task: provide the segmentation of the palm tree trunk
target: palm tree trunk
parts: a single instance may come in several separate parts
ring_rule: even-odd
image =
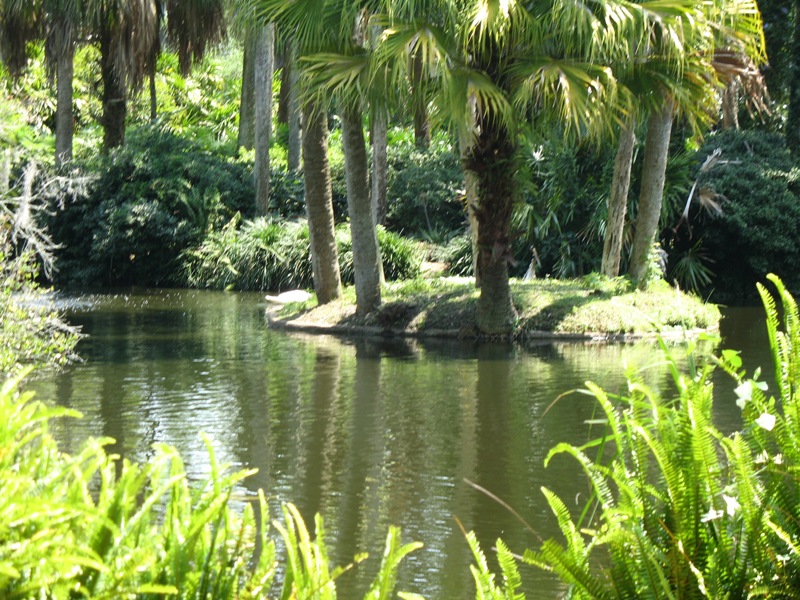
[[[608,211],[601,268],[601,273],[609,277],[615,277],[619,275],[623,241],[624,226],[626,217],[632,165],[635,142],[634,124],[632,120],[627,125],[622,127],[619,134],[618,146],[614,166],[611,194],[608,201]]]
[[[478,220],[475,210],[478,205],[478,184],[476,174],[472,171],[466,168],[463,170],[464,176],[466,213],[467,211],[472,250],[472,263],[475,288],[481,288],[480,270],[478,263],[479,252],[478,251]],[[471,152],[471,141],[467,135],[463,134],[459,136],[459,149],[462,162],[466,161]]]
[[[510,233],[511,218],[516,189],[514,178],[514,143],[507,131],[492,121],[486,120],[481,124],[480,133],[465,162],[466,168],[474,173],[477,183],[478,205],[475,210],[478,226],[478,267],[481,277],[481,292],[478,303],[477,323],[480,333],[491,335],[503,335],[511,333],[516,322],[517,315],[511,300],[508,267],[511,260]]]
[[[255,36],[249,28],[245,36],[243,57],[242,82],[239,116],[238,148],[253,149],[255,144],[255,105],[254,101],[255,77]]]
[[[643,159],[641,186],[633,245],[629,269],[629,274],[634,282],[638,283],[642,281],[647,271],[648,259],[657,230],[661,212],[671,131],[674,114],[674,101],[670,98],[665,98],[664,103],[660,110],[652,113],[649,119]]]
[[[324,304],[341,297],[342,288],[334,230],[334,220],[330,171],[328,159],[327,118],[321,111],[307,105],[302,112],[306,130],[302,140],[303,160],[305,166],[303,174],[306,211],[309,231],[314,286],[319,304]]]
[[[280,84],[278,96],[278,104],[276,114],[276,123],[288,125],[290,109],[292,80],[294,68],[293,62],[290,58],[291,51],[291,41],[282,44],[282,60],[276,58],[276,62],[282,62]]]
[[[103,111],[101,118],[101,123],[104,131],[103,142],[103,150],[106,151],[124,145],[125,124],[127,113],[127,90],[117,71],[111,51],[113,31],[103,30],[100,35],[101,65],[101,76],[103,83],[102,103]]]
[[[68,39],[59,50],[57,58],[57,104],[55,121],[56,149],[56,164],[61,165],[71,160],[73,152],[73,136],[74,132],[73,117],[73,91],[74,59],[75,45]]]
[[[414,100],[414,122],[415,144],[417,148],[422,149],[428,148],[430,144],[430,123],[428,118],[426,96],[422,88],[423,70],[422,56],[417,52],[412,58],[412,81]]]
[[[290,68],[289,91],[288,135],[287,148],[287,166],[289,170],[295,172],[300,170],[301,166],[301,153],[302,135],[301,112],[299,106],[299,89],[298,85],[299,73],[296,63],[296,50],[293,44],[287,52],[285,59],[285,68]]]
[[[350,220],[356,293],[356,313],[362,315],[368,314],[379,307],[381,300],[381,264],[377,238],[370,205],[369,173],[361,112],[350,109],[342,112],[342,137],[345,161],[348,212]]]
[[[270,24],[260,28],[257,34],[255,65],[255,161],[254,172],[256,192],[256,202],[257,214],[266,215],[269,208],[270,174],[269,152],[272,124],[272,89],[274,62],[274,26]]]
[[[150,110],[150,120],[154,123],[157,119],[158,115],[157,100],[156,77],[155,67],[149,74],[149,88]]]
[[[371,136],[372,156],[371,204],[374,225],[381,225],[385,223],[387,211],[387,190],[388,176],[387,139],[388,131],[386,114],[376,111],[373,117]]]

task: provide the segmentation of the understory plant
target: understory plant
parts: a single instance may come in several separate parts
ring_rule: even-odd
[[[291,505],[284,505],[284,524],[276,523],[286,549],[285,566],[279,567],[282,557],[268,523],[268,509],[263,491],[256,497],[242,497],[240,484],[252,471],[229,471],[216,461],[211,442],[206,440],[211,473],[205,481],[189,482],[181,457],[173,447],[156,445],[154,457],[146,464],[131,463],[105,451],[110,439],[90,439],[76,455],[61,453],[47,426],[52,419],[78,416],[71,410],[50,407],[19,391],[20,377],[7,381],[0,390],[0,531],[0,597],[7,599],[115,598],[160,599],[336,598],[336,578],[348,568],[331,568],[326,552],[322,519],[317,517],[315,539],[311,536],[299,512]],[[398,529],[389,530],[382,564],[365,598],[369,600],[387,600],[394,592],[399,561],[420,544],[401,544]]]
[[[567,599],[621,599],[625,598],[696,599],[797,598],[800,587],[800,395],[800,317],[795,301],[777,277],[770,275],[775,295],[760,285],[775,369],[776,392],[772,395],[759,370],[746,377],[738,352],[725,349],[715,361],[695,361],[690,346],[685,369],[664,345],[664,355],[671,372],[671,385],[660,390],[649,387],[638,373],[629,373],[626,393],[611,395],[590,382],[586,391],[597,403],[600,415],[593,422],[603,433],[583,445],[559,444],[550,451],[545,462],[560,454],[572,457],[589,482],[590,500],[578,511],[551,490],[541,488],[564,537],[546,540],[537,550],[526,550],[522,560],[553,573],[565,583]],[[497,545],[505,587],[494,584],[494,574],[482,564],[482,550],[473,542],[477,565],[474,569],[479,598],[523,598],[517,591],[518,568],[498,541]],[[717,367],[734,376],[737,386],[732,396],[717,399],[741,407],[742,429],[727,435],[713,423],[714,386],[711,378]]]
[[[200,245],[185,252],[182,257],[183,270],[182,283],[191,287],[219,289],[254,290],[282,290],[294,288],[313,288],[313,279],[308,227],[305,222],[262,217],[241,222],[237,216],[220,230],[209,234]],[[420,273],[421,253],[418,243],[378,226],[377,233],[385,276],[389,280],[414,278]],[[335,234],[343,283],[353,283],[353,258],[349,227],[344,224],[337,226]]]

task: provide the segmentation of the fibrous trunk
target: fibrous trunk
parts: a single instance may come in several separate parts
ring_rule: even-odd
[[[480,333],[492,335],[504,335],[512,332],[516,322],[517,315],[511,300],[508,267],[513,260],[510,244],[510,227],[515,191],[514,144],[509,133],[494,121],[484,120],[480,128],[480,132],[467,158],[466,168],[474,173],[477,183],[478,202],[475,212],[478,225],[478,267],[481,277],[481,291],[478,303],[477,323]]]
[[[674,101],[670,98],[665,98],[664,103],[660,110],[653,112],[648,121],[648,129],[645,144],[642,169],[641,186],[637,217],[629,270],[629,275],[634,282],[640,283],[646,275],[650,251],[656,234],[661,213],[670,137],[674,112]]]
[[[341,296],[342,288],[334,230],[334,220],[330,171],[328,159],[327,126],[327,119],[322,112],[308,106],[302,111],[306,129],[302,142],[304,168],[304,193],[310,241],[314,286],[319,304],[325,304]]]
[[[292,43],[292,47],[287,51],[285,59],[285,68],[290,69],[289,83],[288,122],[287,161],[287,166],[290,171],[299,171],[301,166],[301,149],[302,135],[301,112],[299,106],[299,88],[298,84],[299,72],[296,63],[296,49]]]
[[[370,203],[369,172],[361,113],[351,108],[342,112],[342,137],[345,160],[345,167],[348,211],[351,231],[356,294],[357,314],[366,315],[379,307],[381,300],[381,265],[380,256]]]
[[[100,36],[101,64],[101,75],[103,83],[102,104],[103,110],[101,122],[104,131],[103,142],[103,149],[106,151],[123,145],[125,134],[125,124],[127,113],[127,91],[124,83],[117,70],[111,50],[113,31],[103,31]]]
[[[623,238],[628,199],[635,142],[635,137],[633,123],[629,122],[626,126],[622,127],[619,134],[618,146],[615,158],[611,193],[608,200],[608,211],[601,268],[601,273],[609,277],[615,277],[619,275],[621,258],[623,246]]]
[[[56,164],[60,165],[72,159],[74,126],[73,121],[73,91],[74,57],[75,48],[71,40],[65,40],[62,49],[57,58],[57,101],[55,130],[56,138]]]
[[[242,86],[240,100],[239,118],[238,147],[253,150],[255,142],[255,98],[254,94],[255,84],[255,34],[249,29],[245,37],[242,73]]]
[[[428,148],[430,144],[430,125],[428,115],[426,94],[423,88],[423,68],[422,55],[417,52],[412,58],[413,96],[414,94],[414,121],[415,143],[416,147],[422,149]]]
[[[270,24],[260,28],[257,34],[255,65],[255,158],[254,172],[256,192],[256,205],[258,214],[266,216],[269,206],[270,176],[269,151],[272,120],[272,86],[274,62],[274,26]]]
[[[388,178],[387,137],[388,131],[386,114],[377,110],[373,117],[371,131],[372,162],[371,197],[372,216],[374,224],[383,225],[385,221],[387,212],[387,184]]]

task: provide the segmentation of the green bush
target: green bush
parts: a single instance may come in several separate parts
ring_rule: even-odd
[[[78,416],[64,408],[50,408],[17,391],[18,380],[9,380],[0,390],[0,518],[0,595],[4,598],[96,598],[261,599],[282,588],[282,598],[336,598],[336,578],[349,567],[332,568],[327,557],[322,519],[316,518],[316,540],[311,536],[298,511],[291,505],[284,506],[284,524],[274,524],[286,547],[285,565],[278,567],[276,544],[268,529],[268,510],[264,494],[233,507],[232,497],[241,481],[254,471],[229,472],[215,461],[212,444],[206,439],[212,471],[208,480],[189,484],[182,459],[172,447],[157,445],[154,458],[142,466],[108,454],[105,447],[111,440],[89,440],[75,456],[62,453],[47,429],[50,419]],[[400,545],[399,530],[390,528],[381,567],[365,597],[370,600],[389,599],[393,593],[399,561],[421,544]]]
[[[427,150],[419,150],[414,146],[413,132],[398,128],[391,131],[389,136],[388,157],[387,213],[386,224],[388,229],[416,238],[439,237],[462,229],[466,218],[463,200],[463,175],[458,154],[448,139],[442,134],[435,136]]]
[[[175,284],[179,257],[182,251],[198,242],[207,231],[221,226],[238,213],[249,215],[254,211],[252,172],[246,165],[202,150],[196,144],[154,127],[143,127],[130,133],[127,145],[108,156],[74,164],[73,174],[89,177],[90,181],[85,192],[73,192],[67,185],[50,193],[50,218],[47,223],[55,241],[62,246],[56,257],[56,283],[66,286],[95,287],[126,285],[168,285]]]
[[[796,242],[800,213],[800,169],[786,147],[782,136],[757,130],[744,131],[726,130],[709,137],[697,154],[697,163],[702,163],[715,149],[721,149],[721,159],[728,163],[719,165],[699,177],[699,187],[706,189],[705,195],[717,194],[715,199],[721,206],[722,214],[714,219],[705,213],[693,219],[692,245],[702,238],[704,243],[694,251],[701,252],[714,276],[708,289],[713,290],[715,301],[738,302],[752,299],[756,281],[763,281],[768,272],[778,273],[791,290],[800,291],[800,247]],[[735,248],[735,259],[730,253]]]
[[[183,254],[182,284],[201,288],[275,291],[298,288],[313,288],[313,277],[307,224],[303,221],[285,221],[262,217],[239,224],[239,219],[235,218],[219,231],[210,233],[199,246],[188,250]],[[383,261],[384,274],[387,279],[404,279],[416,277],[420,272],[421,254],[417,243],[379,227],[377,233]],[[342,279],[345,284],[353,283],[353,262],[349,225],[338,225],[335,233]]]

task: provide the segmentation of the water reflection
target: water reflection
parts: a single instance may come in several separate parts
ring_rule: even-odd
[[[59,424],[56,434],[73,450],[89,435],[115,437],[114,451],[136,460],[146,460],[154,443],[169,443],[181,449],[192,477],[203,477],[209,466],[199,430],[212,436],[219,461],[238,467],[259,468],[243,491],[266,490],[274,512],[281,501],[294,501],[308,520],[316,511],[325,515],[331,553],[339,564],[349,562],[357,551],[370,550],[372,566],[378,562],[387,525],[401,525],[405,539],[422,541],[426,546],[409,558],[401,574],[402,588],[433,598],[471,597],[470,553],[455,519],[477,532],[487,551],[499,535],[518,553],[557,533],[540,488],[547,487],[580,504],[587,490],[575,463],[559,456],[544,470],[543,459],[558,441],[585,442],[592,434],[586,422],[596,414],[592,398],[576,393],[561,395],[592,380],[613,392],[622,386],[625,364],[645,367],[644,377],[649,385],[666,386],[667,372],[652,343],[621,345],[550,343],[523,347],[462,342],[371,339],[351,342],[323,336],[292,335],[266,330],[260,295],[186,291],[142,292],[65,300],[71,319],[89,334],[79,350],[86,360],[62,375],[34,383],[43,398],[84,412],[86,419]],[[560,586],[543,574],[523,567],[529,597],[555,597]],[[341,597],[354,597],[366,584],[366,570],[360,566],[343,576]],[[535,531],[527,531],[512,514],[464,481],[485,487],[516,509]]]

